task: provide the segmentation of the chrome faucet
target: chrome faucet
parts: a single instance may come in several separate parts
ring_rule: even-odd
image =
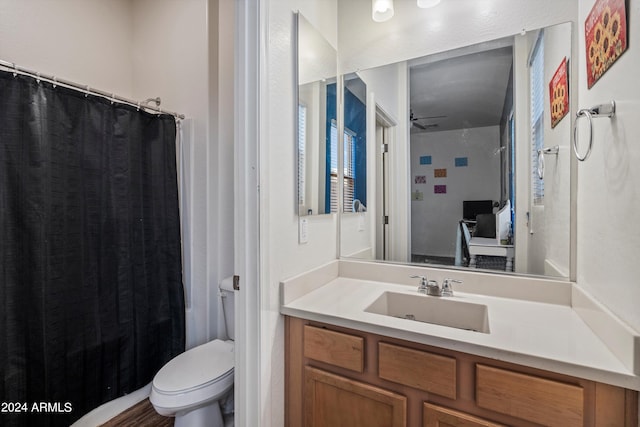
[[[453,288],[452,283],[462,283],[462,281],[460,280],[453,279],[449,278],[445,278],[447,279],[444,279],[441,291],[441,296],[446,297],[452,297],[453,295]]]
[[[428,280],[425,276],[415,275],[411,276],[411,278],[416,278],[420,279],[420,283],[417,290],[420,293],[425,294],[430,296],[445,297],[453,297],[453,283],[462,283],[462,281],[450,278],[445,278],[441,288],[436,280]]]
[[[409,277],[413,278],[417,278],[421,279],[420,284],[417,291],[420,293],[432,296],[442,296],[442,290],[438,284],[436,280],[429,280],[424,276],[415,275]]]

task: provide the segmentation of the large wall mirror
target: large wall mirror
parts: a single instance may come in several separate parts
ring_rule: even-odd
[[[337,180],[337,160],[336,144],[331,142],[331,137],[337,127],[337,52],[324,37],[299,13],[295,13],[296,26],[298,91],[297,89],[298,108],[296,113],[297,157],[298,164],[297,177],[297,200],[298,214],[302,216],[323,214],[337,212],[337,193],[335,184]]]
[[[464,46],[445,50],[433,49],[436,53],[394,61],[348,74],[345,78],[345,94],[350,81],[357,79],[367,92],[359,96],[366,102],[368,163],[366,212],[341,214],[340,256],[461,268],[474,268],[482,271],[530,274],[569,279],[571,272],[571,151],[570,75],[573,39],[571,22],[518,31],[514,34],[476,44],[471,37]],[[348,71],[351,64],[367,64],[365,54],[357,58],[342,57],[342,46],[348,52],[357,52],[357,36],[341,29],[362,19],[354,3],[344,4],[339,3],[339,35],[352,37],[349,41],[339,40],[339,57],[342,68]],[[399,39],[403,30],[401,21],[384,27]],[[446,10],[431,9],[442,25],[446,20],[443,12],[455,10],[450,4]],[[396,12],[415,7],[415,2],[396,2]],[[365,14],[370,12],[370,2],[358,1]],[[375,51],[368,41],[360,52]],[[390,43],[385,39],[369,35],[369,40]],[[366,31],[377,31],[374,23],[367,23]],[[427,19],[421,24],[427,27],[433,23]]]

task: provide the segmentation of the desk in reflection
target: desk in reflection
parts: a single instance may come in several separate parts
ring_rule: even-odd
[[[469,264],[469,268],[477,268],[477,255],[483,256],[502,257],[506,258],[505,271],[513,271],[514,245],[505,245],[501,244],[494,238],[470,237],[468,244],[468,248],[470,257]]]

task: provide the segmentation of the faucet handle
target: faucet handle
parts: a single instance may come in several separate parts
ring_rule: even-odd
[[[462,281],[460,280],[453,279],[449,278],[445,278],[443,282],[442,289],[442,296],[451,297],[453,296],[453,288],[452,283],[462,283]]]
[[[421,279],[421,285],[426,285],[427,283],[427,278],[426,276],[418,275],[411,275],[410,278],[416,278]]]
[[[418,292],[421,293],[426,293],[427,291],[428,281],[426,277],[427,276],[415,275],[411,275],[410,278],[416,278],[420,279],[420,283],[418,287]]]

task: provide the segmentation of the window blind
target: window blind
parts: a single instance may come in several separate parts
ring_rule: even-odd
[[[530,109],[531,115],[530,119],[531,129],[531,172],[532,196],[534,205],[542,205],[544,200],[544,180],[538,176],[538,151],[544,147],[544,45],[543,32],[541,31],[536,42],[530,61]]]
[[[304,104],[299,104],[298,109],[298,203],[300,206],[304,206],[306,197],[306,180],[305,182],[306,172],[306,122],[307,108]]]
[[[355,148],[354,133],[345,128],[344,137],[344,177],[343,190],[344,212],[353,212],[353,204],[355,189]]]
[[[353,203],[355,188],[355,133],[350,130],[345,128],[343,136],[343,150],[344,155],[343,160],[343,196],[344,212],[353,212]],[[337,155],[338,149],[337,124],[332,120],[331,132],[331,212],[338,212],[338,207],[337,192],[338,178],[337,174],[338,168]]]

